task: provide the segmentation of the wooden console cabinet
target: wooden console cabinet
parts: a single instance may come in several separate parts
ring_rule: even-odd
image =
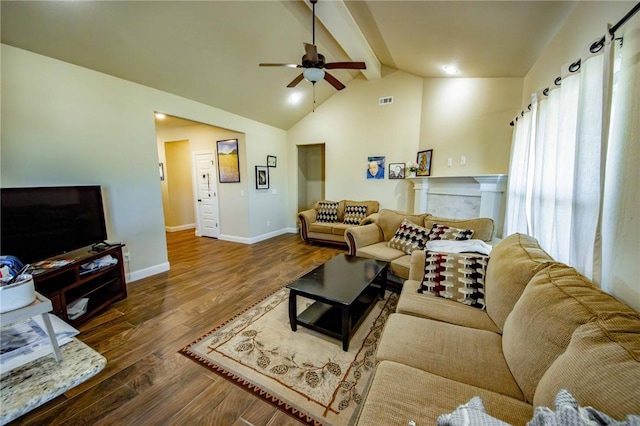
[[[76,326],[88,320],[113,303],[127,297],[122,249],[123,245],[114,245],[96,252],[89,246],[46,260],[50,261],[61,260],[74,260],[66,265],[42,270],[33,274],[36,291],[51,300],[53,307],[53,313],[71,325]],[[87,312],[74,319],[69,319],[66,306],[82,298],[89,298]],[[85,272],[81,266],[108,255],[110,255],[117,260],[117,264]]]

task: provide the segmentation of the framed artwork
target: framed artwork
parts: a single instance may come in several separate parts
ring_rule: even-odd
[[[222,183],[233,183],[240,182],[239,158],[238,147],[238,139],[232,139],[226,140],[217,141],[217,152],[218,162],[219,182]]]
[[[256,189],[269,189],[269,171],[267,166],[255,166],[256,184]]]
[[[277,157],[275,156],[268,155],[267,158],[267,166],[270,167],[274,167],[275,169],[277,162]]]
[[[374,156],[372,157],[368,157],[367,169],[366,173],[367,179],[384,179],[385,165],[385,156]]]
[[[417,155],[417,161],[418,165],[417,176],[430,176],[431,172],[432,156],[432,150],[427,150],[423,151],[419,151]]]
[[[389,166],[389,179],[404,179],[405,177],[405,164],[403,163],[390,163]]]

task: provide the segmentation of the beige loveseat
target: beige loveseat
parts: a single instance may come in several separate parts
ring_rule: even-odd
[[[492,243],[494,232],[494,223],[491,218],[455,219],[435,217],[428,213],[414,215],[399,211],[384,209],[378,213],[369,216],[360,227],[348,229],[344,236],[348,246],[350,255],[376,259],[390,262],[390,273],[405,281],[409,276],[409,269],[411,256],[405,252],[388,246],[388,242],[392,239],[404,218],[428,230],[432,228],[435,223],[456,228],[469,229],[473,230],[472,238]]]
[[[425,252],[412,252],[410,278],[403,287],[395,313],[388,319],[376,352],[377,365],[356,424],[363,425],[407,425],[411,419],[419,426],[434,425],[440,415],[452,412],[475,396],[480,396],[489,415],[514,425],[524,425],[534,416],[534,407],[554,408],[554,398],[561,388],[568,390],[582,407],[589,406],[621,421],[631,414],[640,415],[640,314],[595,286],[572,268],[553,260],[532,237],[514,233],[493,248],[487,265],[484,286],[486,311],[451,300],[416,292],[425,273]]]
[[[345,245],[344,233],[347,229],[359,226],[359,219],[361,220],[372,214],[377,213],[379,209],[379,201],[361,201],[343,200],[336,202],[325,200],[320,200],[315,203],[314,208],[297,213],[300,224],[299,232],[302,239],[306,242],[314,241],[330,243],[335,243]],[[332,220],[322,216],[323,208],[329,204],[336,204],[335,216]],[[345,220],[349,218],[353,219],[345,224]],[[349,214],[353,210],[359,213],[350,214]],[[345,213],[350,215],[345,218]]]

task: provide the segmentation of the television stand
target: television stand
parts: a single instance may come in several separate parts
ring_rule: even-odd
[[[36,291],[51,300],[53,307],[53,313],[75,327],[93,317],[112,304],[127,297],[122,250],[123,244],[115,244],[98,251],[94,251],[92,245],[44,260],[48,263],[56,265],[71,261],[60,266],[38,269],[37,263],[32,273]],[[72,319],[67,312],[67,307],[84,298],[88,299],[86,312]],[[118,262],[93,269],[87,270],[81,266],[101,259],[109,255]]]

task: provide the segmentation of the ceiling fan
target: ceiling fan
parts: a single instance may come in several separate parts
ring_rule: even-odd
[[[343,84],[332,75],[325,71],[325,69],[350,69],[363,70],[367,68],[365,62],[338,62],[326,63],[323,55],[318,53],[315,43],[315,5],[318,0],[310,0],[312,5],[313,17],[312,25],[313,44],[304,43],[305,53],[302,57],[301,64],[264,63],[260,63],[259,66],[274,67],[305,68],[304,72],[299,75],[286,86],[292,89],[305,78],[313,84],[323,79],[332,85],[335,89],[340,90],[344,89],[345,85]]]

